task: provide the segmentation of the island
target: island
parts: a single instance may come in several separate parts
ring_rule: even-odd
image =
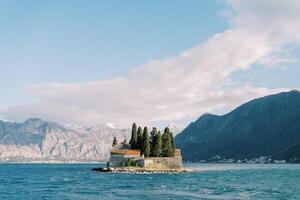
[[[165,128],[163,134],[154,127],[152,129],[149,136],[147,127],[142,128],[133,123],[132,127],[131,138],[129,143],[125,140],[119,144],[116,137],[114,137],[113,142],[112,150],[111,150],[109,162],[107,164],[106,168],[102,168],[94,169],[96,171],[108,172],[117,173],[177,173],[186,172],[190,171],[182,168],[182,161],[181,150],[176,148],[175,139],[174,141],[173,133],[168,129],[170,128]]]

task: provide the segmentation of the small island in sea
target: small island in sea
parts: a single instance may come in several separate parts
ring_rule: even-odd
[[[180,149],[176,149],[175,139],[172,132],[166,127],[163,134],[154,127],[150,133],[149,137],[147,126],[143,129],[139,127],[134,123],[132,127],[131,139],[129,143],[125,140],[119,144],[116,137],[114,137],[112,150],[111,151],[110,158],[106,168],[97,168],[93,170],[98,171],[104,172],[123,173],[173,173],[188,172],[189,170],[182,168],[182,158]]]

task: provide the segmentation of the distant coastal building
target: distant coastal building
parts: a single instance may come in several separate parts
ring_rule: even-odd
[[[176,149],[174,157],[145,157],[141,155],[141,151],[137,149],[131,149],[130,145],[123,142],[123,143],[115,145],[111,151],[110,159],[107,165],[109,167],[107,168],[129,167],[139,167],[147,169],[160,170],[168,170],[172,169],[177,170],[182,168],[182,158],[180,149]]]

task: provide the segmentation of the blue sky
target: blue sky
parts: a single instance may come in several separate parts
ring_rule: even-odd
[[[0,3],[0,24],[1,28],[0,35],[0,67],[2,74],[0,81],[0,90],[6,91],[0,99],[2,106],[21,103],[31,97],[23,90],[26,85],[36,83],[89,81],[126,74],[130,69],[150,61],[170,57],[194,46],[201,41],[205,40],[215,33],[223,31],[227,26],[226,22],[219,13],[222,5],[214,1],[207,0],[199,1],[158,1],[145,1],[132,0],[128,1],[51,1],[47,2],[35,1],[8,1]]]
[[[110,121],[127,126],[133,120],[146,124],[153,123],[168,123],[172,122],[187,123],[205,112],[223,113],[245,101],[255,97],[289,89],[299,88],[300,84],[298,76],[300,72],[297,59],[300,54],[298,46],[298,38],[290,27],[284,27],[284,33],[272,19],[276,19],[281,12],[286,13],[287,9],[298,8],[294,4],[282,6],[280,0],[275,13],[272,9],[278,5],[265,0],[261,6],[259,1],[239,0],[200,0],[108,1],[31,1],[11,1],[0,1],[0,91],[0,118],[10,120],[22,120],[32,116],[68,123],[93,123]],[[170,93],[170,101],[160,96],[155,98],[142,90]],[[279,16],[286,21],[283,26],[298,21],[297,16]],[[270,15],[266,24],[254,23],[248,19],[258,20],[266,13]],[[224,66],[217,66],[213,60],[224,62]],[[147,117],[138,113],[145,108],[144,112],[153,117]],[[71,117],[75,114],[84,116],[84,119]],[[235,94],[243,98],[233,98],[228,94]],[[122,92],[136,98],[128,99]],[[248,55],[236,55],[244,50]],[[261,7],[261,12],[250,9]],[[120,93],[107,92],[107,88]],[[134,113],[125,109],[137,109]],[[129,121],[121,121],[125,117],[129,117]],[[119,95],[120,103],[114,99]],[[123,81],[114,80],[119,76]],[[188,87],[190,91],[184,91],[184,87]],[[69,111],[70,115],[66,115],[65,109]],[[207,102],[215,102],[214,106]],[[227,51],[232,53],[224,55]],[[182,78],[182,83],[177,82]],[[150,69],[156,69],[155,73]],[[168,84],[163,80],[169,80]],[[137,90],[139,94],[132,92]],[[178,102],[172,101],[177,98]]]

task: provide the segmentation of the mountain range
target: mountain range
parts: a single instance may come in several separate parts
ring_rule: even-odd
[[[182,150],[183,158],[187,161],[198,161],[213,162],[223,160],[240,161],[259,158],[263,157],[272,160],[284,160],[291,163],[300,162],[300,91],[295,91],[286,92],[255,99],[240,106],[227,114],[221,116],[210,114],[204,114],[197,120],[184,129],[184,125],[172,124],[168,126],[175,136],[177,147]],[[35,118],[31,118],[21,123],[0,121],[0,162],[92,162],[107,161],[112,143],[113,137],[117,137],[118,141],[130,140],[131,130],[119,128],[113,124],[109,123],[91,126],[81,126],[73,124],[63,125],[57,123]]]
[[[112,143],[113,137],[117,137],[118,141],[128,140],[130,135],[130,129],[122,129],[110,124],[104,124],[87,127],[75,125],[61,125],[57,123],[45,121],[41,119],[31,118],[22,123],[15,123],[0,121],[0,161],[13,162],[82,162],[103,161],[107,160]]]
[[[176,138],[177,147],[181,149],[185,160],[192,161],[205,161],[228,160],[241,162],[246,159],[267,158],[270,160],[280,160],[293,163],[300,163],[300,92],[293,89],[293,91],[281,93],[260,98],[255,99],[240,106],[227,114],[221,116],[210,114],[204,114],[199,119],[192,123],[180,134]]]
[[[16,123],[1,121],[0,119],[0,162],[96,162],[108,160],[114,136],[120,142],[125,139],[129,142],[131,134],[131,129],[123,129],[111,123],[89,126],[82,126],[74,124],[61,125],[55,122],[46,121],[36,118],[31,118],[21,123],[16,122]],[[184,129],[183,125],[171,124],[168,126],[175,136]]]

